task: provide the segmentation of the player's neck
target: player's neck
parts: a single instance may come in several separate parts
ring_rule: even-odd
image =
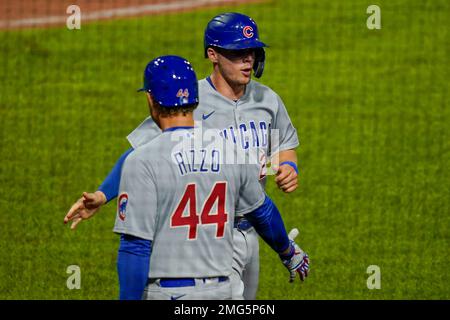
[[[229,82],[221,75],[219,71],[214,70],[210,77],[211,81],[218,92],[222,95],[232,100],[236,101],[240,99],[245,93],[246,85],[234,84]]]
[[[164,130],[175,127],[185,127],[194,126],[194,121],[192,112],[183,116],[184,115],[180,115],[161,117],[159,119],[159,123],[161,130],[165,131]]]

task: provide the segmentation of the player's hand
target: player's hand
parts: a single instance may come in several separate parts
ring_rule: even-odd
[[[298,175],[295,170],[292,166],[288,164],[283,164],[285,165],[278,166],[274,166],[274,171],[276,172],[276,176],[275,181],[280,189],[286,193],[290,193],[296,190],[298,186],[298,182],[297,179]]]
[[[83,196],[74,203],[66,215],[64,219],[64,224],[66,224],[70,221],[72,221],[71,228],[73,231],[81,221],[86,220],[90,218],[99,210],[102,205],[106,203],[106,198],[102,191],[98,191],[94,193],[83,192]]]
[[[280,254],[281,261],[290,273],[290,278],[289,282],[295,281],[298,272],[301,281],[304,281],[308,275],[309,269],[309,258],[307,254],[295,243],[294,238],[298,235],[299,231],[295,228],[289,232],[290,245],[290,249],[289,253],[285,255]]]

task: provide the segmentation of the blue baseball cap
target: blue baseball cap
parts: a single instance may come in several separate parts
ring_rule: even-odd
[[[259,35],[258,28],[254,20],[249,16],[239,13],[230,12],[217,15],[207,24],[204,35],[204,55],[207,59],[207,51],[208,47],[216,47],[229,50],[255,49],[255,63],[253,68],[255,72],[254,74],[258,79],[262,75],[265,63],[265,54],[264,47],[268,46],[259,39]]]
[[[195,104],[199,102],[198,91],[198,81],[194,70],[190,62],[182,57],[171,55],[167,55],[156,58],[147,64],[144,73],[144,86],[137,91],[145,91],[151,93],[156,102],[164,108],[179,107],[185,105]]]
[[[259,40],[259,35],[258,28],[254,20],[248,16],[240,13],[224,13],[214,17],[207,25],[204,36],[204,42],[205,56],[206,54],[206,49],[211,46],[217,47],[230,50],[237,50],[253,48],[262,48],[267,46],[265,43]]]

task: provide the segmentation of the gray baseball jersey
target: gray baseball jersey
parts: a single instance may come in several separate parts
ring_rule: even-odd
[[[259,207],[264,201],[265,193],[257,178],[259,168],[255,165],[238,165],[224,163],[225,152],[235,152],[236,144],[233,149],[216,148],[215,144],[206,145],[193,143],[195,129],[179,129],[164,132],[150,142],[138,148],[128,156],[123,165],[118,202],[118,212],[114,232],[128,234],[153,241],[150,263],[150,274],[152,278],[208,277],[229,276],[232,270],[233,242],[232,233],[235,214],[245,214]],[[224,141],[219,136],[217,140]]]
[[[199,83],[199,97],[200,103],[194,114],[195,121],[200,121],[204,130],[210,129],[219,131],[221,136],[237,144],[243,150],[249,150],[253,148],[260,148],[268,154],[272,154],[276,151],[281,151],[296,148],[299,144],[297,133],[289,117],[286,109],[280,97],[270,88],[252,80],[247,86],[245,93],[238,101],[234,101],[219,94],[207,79],[201,79]],[[131,145],[135,148],[150,141],[161,132],[150,116],[127,137]],[[273,129],[278,130],[276,145],[270,146],[270,136]]]
[[[247,86],[245,93],[238,101],[234,101],[220,94],[213,86],[208,77],[199,81],[199,105],[194,114],[196,123],[201,125],[204,131],[209,130],[216,131],[224,138],[236,144],[242,151],[256,154],[260,163],[268,157],[280,151],[296,148],[299,144],[297,133],[290,119],[285,106],[280,97],[268,87],[252,80]],[[131,133],[126,137],[134,148],[149,142],[162,132],[149,116]],[[265,187],[265,172],[261,172],[260,179],[261,184]]]

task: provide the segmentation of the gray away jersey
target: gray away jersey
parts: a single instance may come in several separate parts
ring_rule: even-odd
[[[286,109],[280,97],[270,88],[252,80],[247,86],[245,94],[236,102],[225,97],[215,90],[205,78],[199,81],[199,105],[194,112],[194,117],[197,123],[200,122],[203,130],[213,129],[219,131],[221,136],[235,143],[243,150],[249,150],[255,148],[261,148],[268,156],[278,151],[296,148],[299,144],[297,133],[289,117]],[[135,148],[148,142],[160,134],[160,130],[149,116],[127,137],[131,145]],[[274,128],[278,130],[276,139],[269,139]],[[270,141],[275,141],[275,145],[270,145]]]
[[[205,78],[199,81],[199,98],[200,102],[193,115],[197,125],[201,125],[203,131],[211,130],[219,132],[220,136],[234,143],[244,152],[261,152],[266,155],[273,155],[277,150],[281,151],[296,148],[299,144],[297,133],[289,117],[286,109],[280,97],[270,88],[252,80],[247,86],[245,94],[236,102],[225,97],[215,90]],[[141,146],[158,136],[162,132],[154,121],[148,116],[127,138],[134,149]],[[265,188],[265,174],[261,171],[260,182]],[[276,137],[271,140],[271,132],[275,132]],[[274,145],[270,145],[270,141],[275,141]],[[276,131],[270,129],[278,129]]]
[[[171,132],[164,132],[150,142],[138,148],[128,156],[123,165],[118,201],[118,209],[114,232],[128,234],[153,241],[149,275],[153,278],[230,276],[231,272],[233,250],[232,233],[235,214],[243,215],[259,207],[264,202],[265,194],[257,178],[259,167],[255,165],[224,164],[222,160],[230,149],[217,148],[213,145],[207,146],[194,145],[190,142],[194,135],[194,129],[181,129]],[[181,143],[175,139],[177,135],[190,143]],[[220,137],[216,139],[223,141]]]

